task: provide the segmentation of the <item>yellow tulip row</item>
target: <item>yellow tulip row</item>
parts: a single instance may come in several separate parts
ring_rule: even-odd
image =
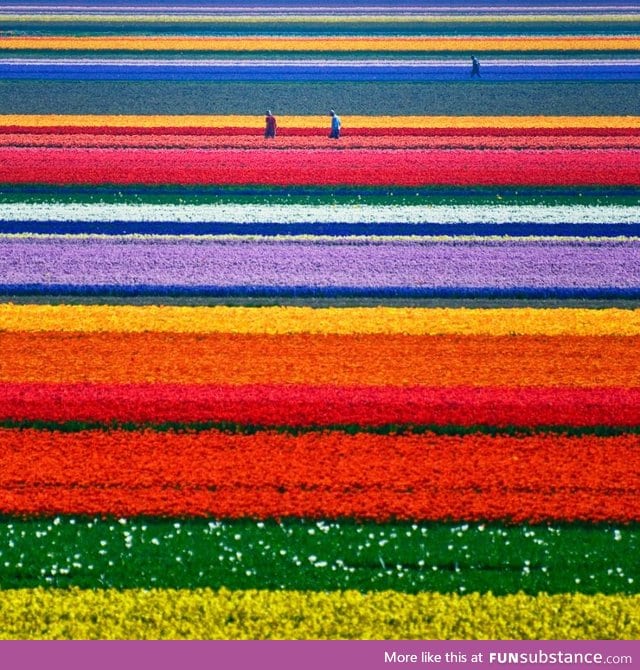
[[[0,47],[7,50],[87,50],[104,51],[115,50],[138,51],[208,51],[239,52],[273,51],[296,52],[304,51],[321,52],[356,52],[363,51],[386,52],[427,52],[504,51],[630,51],[640,49],[640,39],[634,36],[601,36],[519,37],[479,37],[475,36],[453,37],[343,37],[281,37],[261,36],[257,37],[153,36],[136,37],[122,36],[67,36],[59,37],[42,36],[32,37],[13,36],[0,38]]]
[[[0,591],[0,636],[4,639],[636,639],[640,637],[640,595],[596,595],[570,594],[529,596],[522,593],[504,596],[474,593],[467,595],[427,593],[412,595],[389,591],[363,594],[355,591],[338,592],[193,590],[63,590],[38,588]]]
[[[516,129],[541,128],[640,128],[640,116],[381,116],[343,115],[341,120],[351,128],[400,128],[421,129],[444,128],[512,128]],[[0,127],[14,126],[33,127],[57,127],[61,126],[137,128],[141,127],[158,128],[168,127],[195,128],[203,127],[218,128],[264,128],[264,116],[230,115],[92,115],[57,114],[0,114]],[[326,116],[308,115],[281,115],[278,122],[291,128],[314,128],[323,127],[327,124]]]
[[[542,309],[530,308],[493,308],[489,309],[380,307],[324,308],[281,306],[255,308],[218,306],[206,307],[168,306],[38,305],[18,305],[7,303],[0,305],[0,329],[12,332],[156,332],[187,333],[288,334],[298,333],[333,334],[486,335],[629,336],[640,335],[640,309],[631,310],[612,308],[599,310],[575,308]]]

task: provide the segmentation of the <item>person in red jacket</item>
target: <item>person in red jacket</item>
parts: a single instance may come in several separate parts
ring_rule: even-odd
[[[265,120],[265,138],[275,138],[276,135],[277,123],[275,116],[272,115],[271,110],[267,110]]]

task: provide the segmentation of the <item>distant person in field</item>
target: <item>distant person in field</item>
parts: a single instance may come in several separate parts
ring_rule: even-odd
[[[472,56],[471,59],[472,63],[471,76],[472,79],[475,75],[476,76],[481,79],[480,70],[480,64],[478,60],[475,56]]]
[[[265,138],[275,138],[276,135],[277,123],[276,117],[272,114],[271,110],[267,110],[265,120]]]
[[[340,137],[341,126],[341,122],[340,118],[333,109],[330,110],[331,122],[331,129],[330,133],[329,138],[335,139],[339,139]]]

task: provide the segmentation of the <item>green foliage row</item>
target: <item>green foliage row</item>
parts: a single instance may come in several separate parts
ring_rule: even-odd
[[[480,424],[465,426],[453,424],[444,425],[432,424],[387,424],[376,426],[353,424],[308,425],[310,426],[248,424],[228,421],[209,421],[187,422],[170,421],[141,423],[124,421],[105,422],[101,421],[73,420],[63,422],[43,420],[19,420],[5,419],[0,421],[0,429],[25,430],[31,429],[69,433],[91,430],[108,432],[114,430],[133,432],[150,430],[160,432],[197,432],[214,430],[231,434],[251,435],[265,431],[296,435],[321,432],[340,432],[350,435],[362,433],[385,435],[434,434],[439,435],[461,435],[482,434],[495,436],[500,435],[519,437],[541,434],[553,434],[575,436],[593,435],[607,437],[629,434],[640,434],[640,426],[616,426],[600,425],[592,426],[544,425],[532,427],[515,425],[499,426]]]
[[[276,521],[141,518],[119,519],[58,516],[49,518],[0,518],[0,587],[4,589],[32,587],[135,588],[157,588],[303,589],[314,590],[355,589],[368,592],[389,589],[410,593],[425,591],[466,593],[477,592],[509,593],[524,592],[639,593],[640,580],[640,526],[590,525],[586,524],[510,525],[495,523],[385,523],[283,519]]]

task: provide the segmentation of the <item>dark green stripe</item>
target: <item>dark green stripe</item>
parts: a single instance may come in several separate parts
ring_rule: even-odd
[[[276,82],[255,84],[238,82],[176,82],[66,81],[16,80],[0,82],[0,113],[5,114],[237,114],[262,115],[267,108],[275,108],[280,115],[321,114],[333,107],[349,115],[636,115],[640,106],[640,82],[543,82],[481,82],[477,81],[426,83],[359,82],[321,83]]]
[[[0,31],[6,34],[22,35],[88,36],[92,35],[109,36],[177,35],[186,36],[251,36],[255,35],[302,36],[475,36],[497,37],[502,36],[621,35],[635,35],[640,33],[640,21],[614,22],[601,21],[587,22],[576,20],[560,22],[539,21],[533,22],[485,22],[471,23],[451,21],[373,22],[365,20],[355,22],[302,22],[284,19],[271,22],[202,22],[194,23],[177,20],[169,22],[146,22],[142,19],[134,23],[111,21],[96,22],[88,18],[75,21],[56,22],[32,20],[18,23],[0,20]]]
[[[202,306],[220,305],[253,307],[272,306],[307,306],[316,308],[337,307],[374,307],[379,306],[437,308],[447,307],[454,308],[507,308],[516,307],[545,308],[562,308],[573,307],[593,309],[640,309],[640,301],[633,299],[614,299],[608,300],[586,299],[529,299],[475,298],[445,299],[345,298],[302,298],[292,297],[278,298],[175,296],[166,296],[161,300],[164,305]],[[0,295],[0,303],[31,304],[60,304],[157,305],[157,299],[152,296],[106,296]]]
[[[0,522],[0,586],[5,589],[43,586],[97,588],[184,588],[207,587],[331,590],[340,589],[457,592],[491,591],[497,594],[524,592],[638,593],[640,583],[640,527],[601,525],[508,526],[499,524],[381,524],[344,521],[330,523],[288,519],[277,522],[186,520],[168,520],[148,518],[112,519],[58,517],[46,519],[3,518]]]
[[[211,204],[219,203],[335,205],[454,205],[458,206],[489,205],[519,206],[524,205],[619,205],[636,206],[640,198],[640,187],[583,186],[578,193],[575,187],[484,187],[480,186],[370,187],[330,187],[314,186],[288,187],[285,192],[281,186],[196,186],[84,185],[0,184],[0,203],[80,202],[84,203],[173,204]]]
[[[105,432],[116,430],[131,432],[147,430],[159,432],[187,432],[218,431],[230,434],[252,435],[263,432],[274,432],[292,435],[333,431],[352,435],[362,433],[384,435],[432,434],[441,435],[463,435],[482,434],[495,436],[499,435],[519,437],[541,434],[553,434],[579,437],[589,435],[607,437],[629,434],[640,434],[640,426],[611,426],[601,425],[593,426],[545,425],[532,427],[512,425],[504,426],[494,426],[481,424],[466,426],[455,425],[417,424],[388,424],[377,426],[370,426],[355,424],[337,424],[304,426],[247,424],[236,422],[214,421],[182,422],[173,421],[151,422],[112,422],[77,420],[60,422],[44,420],[15,420],[5,419],[0,421],[0,429],[30,429],[68,433],[91,430]]]

